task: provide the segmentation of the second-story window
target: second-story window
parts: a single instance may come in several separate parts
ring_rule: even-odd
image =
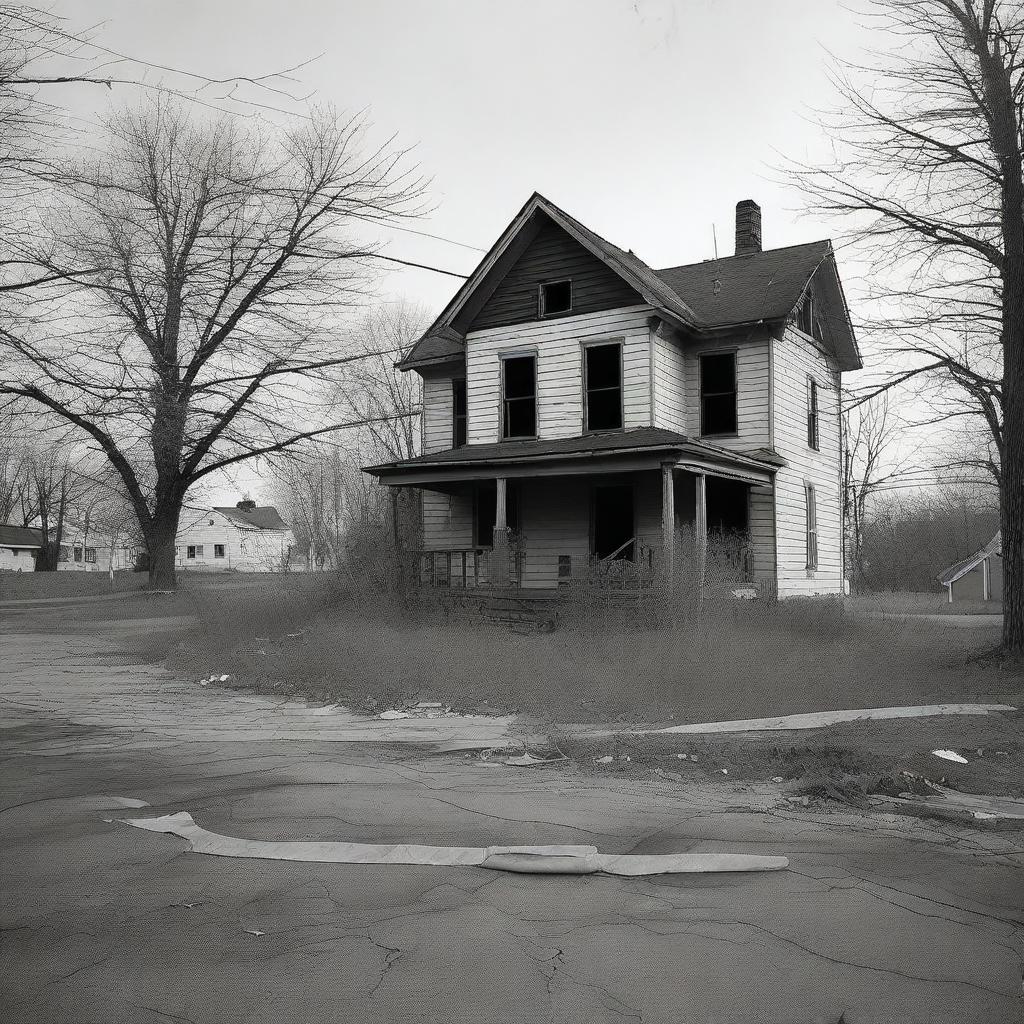
[[[584,348],[585,426],[587,431],[614,430],[623,426],[622,394],[622,343],[617,343],[590,345]]]
[[[819,426],[818,391],[816,382],[813,377],[808,377],[807,382],[807,442],[809,447],[815,450],[819,450]]]
[[[465,379],[454,379],[452,383],[453,389],[453,447],[460,447],[467,444],[467,395]]]
[[[506,439],[535,437],[537,433],[536,424],[536,356],[531,355],[502,359],[502,437]]]
[[[814,485],[807,483],[805,487],[806,513],[806,568],[811,571],[818,569],[818,544],[816,520],[816,490]]]
[[[569,312],[572,308],[572,284],[571,280],[544,282],[539,287],[539,316],[544,317]]]
[[[700,363],[701,436],[737,434],[737,403],[736,358],[735,352],[701,355]]]

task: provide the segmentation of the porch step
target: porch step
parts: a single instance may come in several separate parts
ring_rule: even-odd
[[[525,595],[520,592],[484,592],[471,595],[464,595],[462,606],[470,619],[505,626],[516,632],[526,633],[539,632],[549,632],[557,628],[559,617],[558,595]]]

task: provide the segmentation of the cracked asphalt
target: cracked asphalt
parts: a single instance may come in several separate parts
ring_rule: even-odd
[[[490,767],[441,746],[490,742],[515,727],[508,720],[472,719],[382,723],[207,687],[117,654],[131,630],[181,629],[181,621],[94,622],[62,634],[48,628],[48,610],[0,618],[0,1018],[7,1022],[230,1024],[234,1022],[622,1022],[893,1022],[996,1024],[1023,1020],[1024,833],[977,831],[892,815],[791,808],[771,785],[699,785],[582,775],[575,769]],[[605,852],[729,851],[787,855],[791,869],[767,874],[638,877],[506,875],[477,868],[319,864],[221,858],[192,854],[186,840],[125,827],[116,818],[188,810],[205,829],[256,839],[324,839],[464,845],[589,842]],[[125,811],[111,797],[142,799],[152,807]]]

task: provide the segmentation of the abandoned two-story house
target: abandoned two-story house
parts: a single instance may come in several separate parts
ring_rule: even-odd
[[[533,195],[424,336],[398,364],[423,378],[422,453],[418,458],[368,468],[384,485],[422,488],[424,572],[440,585],[553,588],[621,560],[668,579],[692,548],[705,558],[710,536],[742,539],[742,579],[781,596],[841,593],[844,588],[840,431],[841,374],[862,365],[831,246],[828,240],[762,251],[760,208],[750,199],[737,204],[735,256],[658,270],[609,243],[537,193]]]

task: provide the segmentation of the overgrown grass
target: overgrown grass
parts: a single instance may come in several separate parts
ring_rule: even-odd
[[[35,600],[53,598],[95,596],[134,591],[144,588],[147,583],[147,574],[122,571],[115,572],[113,580],[104,572],[67,571],[41,573],[0,571],[0,601],[15,600]]]
[[[1009,698],[1024,689],[1024,676],[977,664],[975,659],[997,641],[995,630],[948,630],[934,624],[895,619],[873,620],[847,614],[839,600],[721,603],[704,609],[680,608],[652,617],[599,607],[571,609],[555,632],[520,636],[500,627],[473,623],[429,598],[403,601],[375,592],[297,576],[235,590],[196,586],[188,595],[189,606],[201,625],[174,653],[178,666],[196,674],[228,672],[245,685],[302,691],[316,698],[376,707],[414,700],[440,700],[468,710],[481,706],[524,713],[547,722],[663,722],[755,717],[828,709]]]
[[[1002,603],[998,601],[962,600],[950,603],[945,593],[911,592],[877,592],[869,594],[855,595],[846,600],[847,607],[854,611],[877,612],[894,615],[905,614],[941,614],[945,615],[976,614],[1001,615]]]

